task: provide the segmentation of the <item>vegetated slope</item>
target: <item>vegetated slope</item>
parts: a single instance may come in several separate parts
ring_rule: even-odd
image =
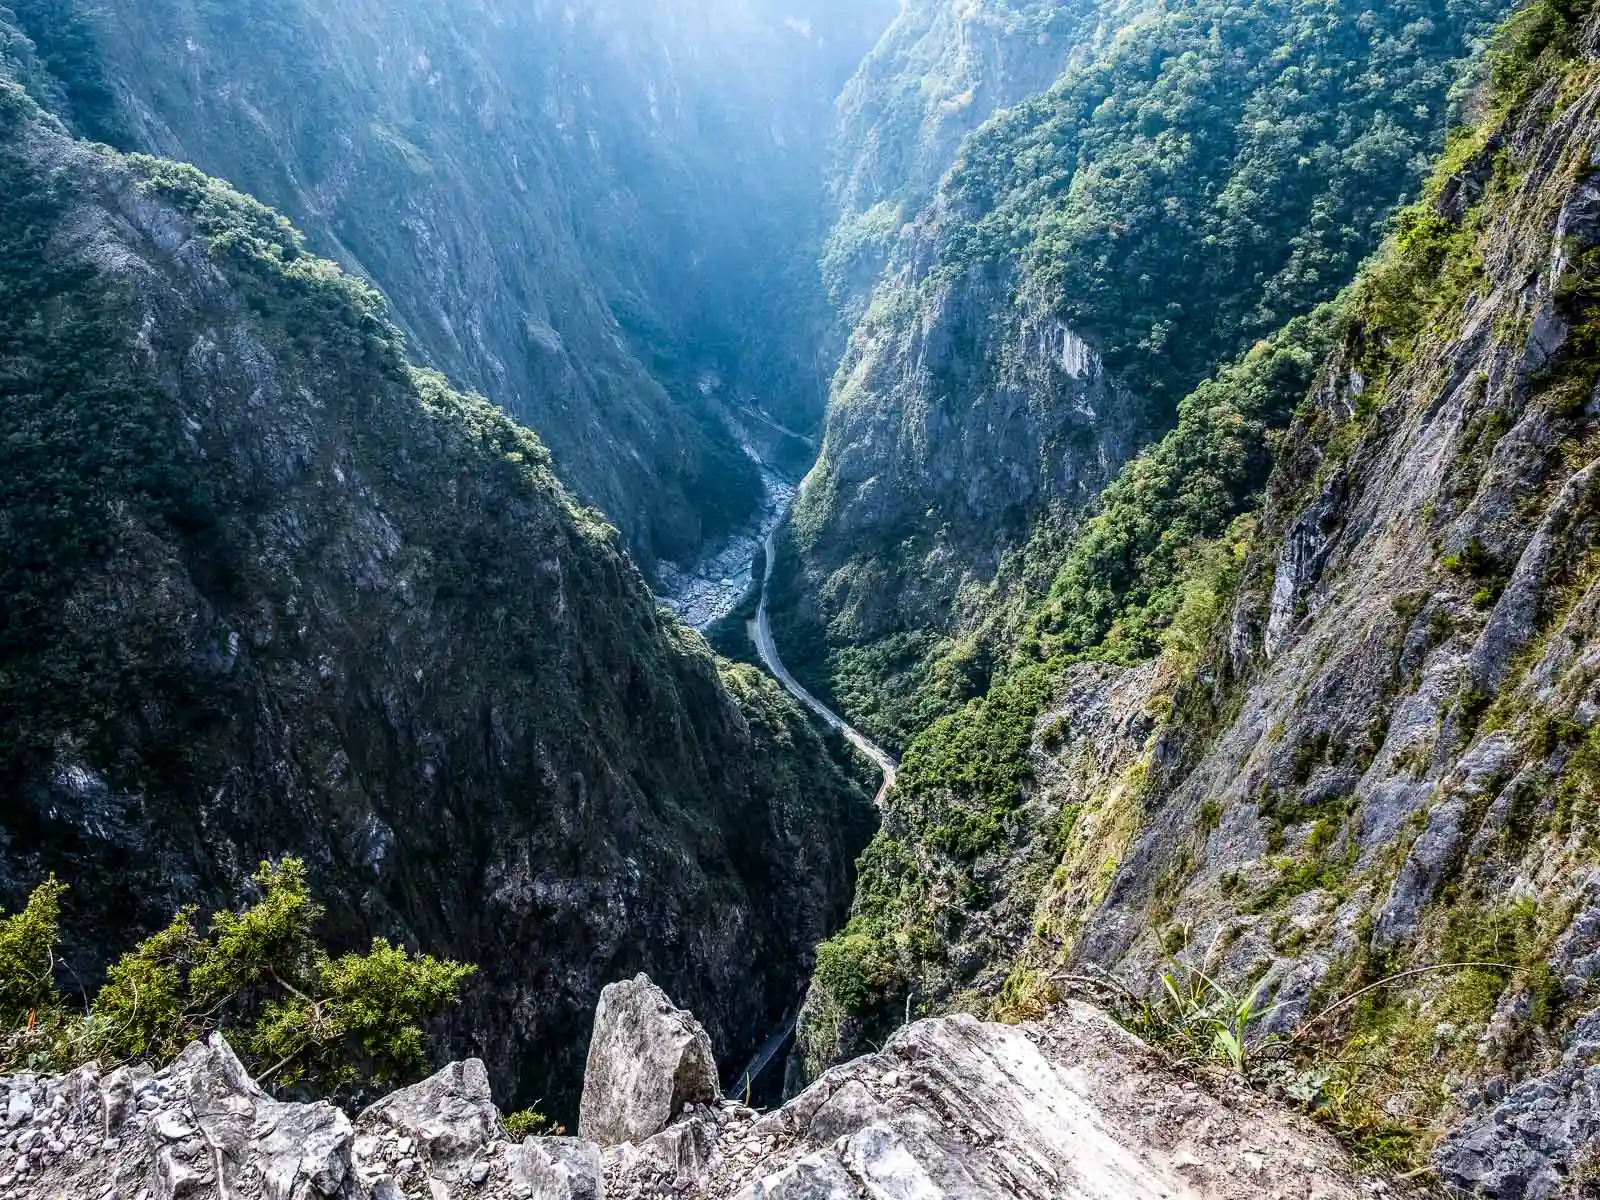
[[[743,404],[760,404],[791,426],[815,428],[824,404],[827,371],[815,349],[828,320],[813,268],[824,215],[822,168],[833,98],[892,12],[889,2],[779,4],[763,0],[649,4],[599,3],[297,0],[216,4],[195,0],[95,5],[76,0],[8,0],[60,84],[46,102],[85,134],[195,165],[288,214],[322,253],[381,288],[417,354],[527,422],[551,448],[564,481],[616,523],[647,572],[657,559],[681,561],[749,517],[761,501],[761,481],[726,418]]]
[[[1496,1196],[1545,1195],[1585,1170],[1592,1093],[1578,1084],[1594,1039],[1597,746],[1596,426],[1600,411],[1600,18],[1589,2],[1550,0],[1527,7],[1501,35],[1483,118],[1453,144],[1423,198],[1336,308],[1292,326],[1189,398],[1177,431],[1126,469],[1031,620],[1019,654],[989,693],[920,737],[906,756],[884,833],[867,853],[851,927],[823,950],[805,1028],[814,1063],[916,1011],[958,1004],[1025,1015],[1051,996],[1058,972],[1111,971],[1148,996],[1175,952],[1243,996],[1259,987],[1257,1034],[1287,1030],[1386,979],[1279,1049],[1278,1079],[1375,1153],[1414,1162],[1446,1128],[1467,1126],[1437,1152],[1449,1180]],[[1303,397],[1262,504],[1246,503],[1262,395]],[[1328,346],[1312,375],[1304,353]]]
[[[821,462],[798,508],[780,577],[779,640],[803,677],[888,744],[902,746],[934,716],[981,690],[994,661],[994,630],[1009,631],[1016,616],[1016,588],[1052,561],[1076,519],[1131,456],[1171,426],[1180,397],[1256,341],[1335,294],[1374,245],[1391,210],[1413,190],[1442,138],[1450,89],[1477,33],[1503,5],[1420,0],[1377,6],[1269,0],[1254,4],[1047,6],[1050,19],[1070,24],[1087,48],[1048,91],[995,116],[963,142],[951,170],[927,205],[885,219],[884,269],[835,377]]]
[[[1086,17],[1094,13],[1091,0],[991,0],[953,5],[944,0],[909,0],[845,87],[839,99],[830,185],[838,212],[821,263],[831,302],[852,326],[859,321],[905,223],[928,202],[953,160],[961,140],[994,113],[1048,88],[1072,58],[1084,56],[1094,41]]]
[[[309,252],[284,219],[190,168],[73,141],[13,83],[0,87],[0,719],[0,904],[10,911],[50,871],[72,886],[64,923],[74,980],[188,903],[233,904],[261,859],[290,852],[306,860],[336,945],[383,935],[479,964],[453,1039],[489,1060],[502,1095],[564,1107],[578,1083],[590,1013],[602,984],[644,968],[674,983],[735,1055],[758,1044],[794,1003],[816,943],[841,918],[871,805],[836,765],[848,752],[823,743],[775,684],[751,669],[718,664],[700,640],[661,612],[611,527],[567,498],[538,439],[491,406],[410,365],[375,293]]]

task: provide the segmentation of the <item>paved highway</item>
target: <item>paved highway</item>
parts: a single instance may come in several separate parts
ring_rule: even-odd
[[[848,740],[877,764],[883,775],[883,781],[875,802],[880,805],[897,779],[898,765],[896,760],[814,696],[795,679],[782,662],[771,632],[768,607],[770,588],[775,566],[777,537],[782,527],[781,523],[768,536],[765,543],[766,563],[756,618],[749,625],[750,635],[765,666],[793,696],[830,726],[843,734]]]

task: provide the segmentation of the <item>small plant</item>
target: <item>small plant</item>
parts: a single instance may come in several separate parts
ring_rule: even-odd
[[[1198,964],[1175,955],[1161,978],[1159,991],[1143,999],[1110,977],[1066,976],[1063,980],[1112,994],[1100,998],[1120,1023],[1152,1045],[1185,1063],[1220,1063],[1237,1075],[1248,1077],[1255,1067],[1255,1056],[1266,1042],[1252,1039],[1250,1027],[1262,1014],[1259,1003],[1266,984],[1262,980],[1245,990],[1235,990],[1222,983],[1205,969],[1224,943],[1220,932]]]
[[[1260,984],[1244,992],[1233,991],[1196,966],[1176,958],[1161,979],[1162,991],[1156,1003],[1146,1005],[1143,1022],[1150,1039],[1180,1050],[1184,1057],[1197,1061],[1222,1062],[1238,1075],[1246,1075],[1251,1065],[1250,1026],[1255,1017],[1262,988]]]
[[[563,1137],[567,1131],[565,1127],[534,1108],[530,1108],[505,1116],[504,1123],[507,1134],[514,1140],[519,1141],[531,1137]]]

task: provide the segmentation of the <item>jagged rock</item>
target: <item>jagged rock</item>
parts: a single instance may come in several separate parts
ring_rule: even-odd
[[[1465,1194],[1507,1200],[1539,1200],[1570,1195],[1574,1179],[1600,1166],[1600,1066],[1591,1065],[1600,1055],[1600,1013],[1586,1018],[1574,1031],[1562,1065],[1554,1071],[1524,1083],[1490,1103],[1443,1141],[1434,1158],[1444,1180]]]
[[[26,1091],[17,1091],[10,1096],[7,1112],[7,1125],[14,1127],[25,1123],[32,1117],[34,1109],[32,1099]]]
[[[1568,326],[1554,303],[1548,302],[1538,310],[1529,333],[1521,366],[1524,373],[1531,377],[1548,367],[1560,353],[1565,345],[1569,331]]]
[[[1389,898],[1378,920],[1372,939],[1373,948],[1387,951],[1413,933],[1424,906],[1432,897],[1448,864],[1457,852],[1464,837],[1462,824],[1466,806],[1462,800],[1452,800],[1433,809],[1429,814],[1427,828],[1417,840],[1393,884]]]
[[[1323,489],[1317,500],[1295,523],[1285,536],[1277,565],[1271,598],[1264,647],[1267,658],[1273,658],[1279,653],[1303,615],[1301,608],[1307,593],[1318,581],[1334,547],[1334,538],[1346,504],[1347,481],[1343,475],[1336,475]]]
[[[40,1153],[21,1158],[8,1178],[0,1178],[8,1200],[148,1194],[154,1200],[175,1200],[179,1197],[267,1197],[273,1200],[309,1200],[354,1197],[353,1129],[347,1116],[329,1104],[285,1104],[272,1099],[257,1087],[221,1036],[191,1045],[166,1072],[121,1068],[106,1076],[93,1064],[58,1080],[12,1084],[8,1114],[27,1112],[21,1137]]]
[[[164,1072],[124,1068],[106,1075],[94,1064],[55,1081],[23,1076],[0,1083],[6,1114],[29,1113],[16,1127],[24,1151],[15,1165],[0,1165],[0,1194],[8,1200],[45,1200],[147,1196],[147,1200],[511,1200],[604,1200],[599,1148],[573,1139],[548,1139],[513,1147],[505,1137],[482,1062],[470,1059],[372,1105],[356,1122],[329,1104],[282,1103],[261,1091],[220,1036],[192,1045]]]
[[[1055,1200],[1265,1200],[1269,1197],[1350,1200],[1360,1194],[1358,1174],[1337,1144],[1318,1128],[1238,1086],[1208,1086],[1174,1073],[1136,1040],[1093,1009],[1071,1004],[1026,1027],[1006,1027],[962,1016],[917,1022],[894,1035],[882,1052],[836,1068],[782,1108],[765,1116],[714,1095],[692,1103],[661,1131],[604,1150],[586,1139],[551,1138],[508,1144],[481,1063],[470,1059],[372,1105],[355,1124],[331,1105],[283,1103],[264,1094],[219,1036],[195,1045],[160,1074],[123,1070],[104,1077],[95,1065],[53,1081],[24,1076],[0,1083],[6,1113],[25,1113],[9,1146],[22,1148],[14,1166],[0,1166],[0,1194],[11,1200],[138,1197],[155,1200],[624,1200],[666,1195],[713,1200],[982,1200],[1002,1196],[1048,1196]],[[662,1063],[669,1045],[703,1085],[699,1026],[643,977],[607,990],[599,1025],[600,1079],[626,1082],[604,1058],[609,1049]],[[115,1103],[126,1109],[119,1137],[105,1138],[106,1112]],[[625,1104],[605,1111],[620,1121],[641,1116]],[[626,1089],[608,1094],[630,1103],[640,1096]]]
[[[1048,1196],[1055,1200],[1125,1200],[1132,1197],[1234,1200],[1286,1196],[1334,1200],[1361,1195],[1361,1185],[1345,1153],[1323,1132],[1239,1087],[1215,1090],[1172,1074],[1139,1042],[1093,1009],[1071,1004],[1026,1027],[1006,1027],[961,1016],[922,1021],[900,1030],[879,1053],[835,1068],[783,1107],[758,1119],[724,1103],[707,1122],[698,1114],[668,1132],[696,1123],[713,1139],[706,1171],[686,1194],[740,1200],[854,1200],[860,1197],[980,1200],[1003,1196]],[[606,1150],[609,1196],[642,1197],[671,1175],[638,1146]]]
[[[508,1156],[511,1181],[525,1190],[532,1200],[603,1200],[605,1192],[600,1149],[592,1143],[568,1137],[532,1140],[513,1149]]]
[[[361,1116],[357,1126],[364,1135],[390,1131],[412,1145],[424,1163],[438,1174],[464,1175],[471,1157],[502,1135],[500,1115],[494,1104],[485,1067],[481,1061],[473,1059],[451,1065],[424,1082],[402,1090],[369,1107]]]
[[[632,980],[607,986],[601,994],[587,1063],[579,1125],[580,1135],[604,1145],[643,1141],[661,1132],[686,1105],[714,1100],[721,1095],[715,1057],[708,1034],[691,1014],[679,1010],[643,973]]]

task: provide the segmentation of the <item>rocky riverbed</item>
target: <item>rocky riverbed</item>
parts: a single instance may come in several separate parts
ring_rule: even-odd
[[[753,566],[768,536],[784,521],[797,495],[797,485],[764,463],[761,469],[765,497],[758,518],[709,551],[700,561],[687,565],[661,564],[658,570],[658,596],[680,619],[702,631],[735,611],[757,585]]]

